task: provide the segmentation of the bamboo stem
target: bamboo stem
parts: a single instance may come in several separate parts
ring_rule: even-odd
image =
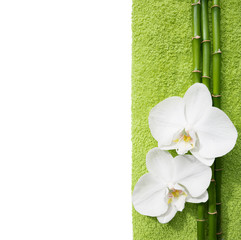
[[[214,165],[212,165],[212,179],[210,185],[208,189],[209,197],[209,204],[208,208],[209,220],[209,232],[208,239],[211,240],[215,240],[217,239],[216,234],[217,215],[216,206],[216,192],[215,188],[214,171]]]
[[[210,66],[211,48],[211,44],[209,34],[209,29],[208,10],[208,0],[202,0],[201,9],[201,17],[202,35],[202,39],[203,39],[202,43],[203,63],[202,83],[206,85],[210,91]]]
[[[215,167],[216,188],[216,201],[217,219],[217,239],[220,240],[222,239],[222,235],[221,220],[221,182],[222,184],[221,179],[222,179],[221,176],[222,175],[221,172],[222,171],[221,166],[221,158],[217,158],[216,160]]]
[[[201,32],[203,41],[202,42],[203,63],[202,83],[206,85],[210,91],[210,57],[211,47],[209,35],[209,31],[208,10],[208,0],[202,0],[201,5]],[[205,217],[206,207],[205,203],[201,203],[199,204],[198,205],[198,211],[197,232],[197,240],[205,240]]]
[[[193,78],[194,82],[201,82],[201,72],[200,67],[201,59],[200,61],[201,55],[201,44],[200,46],[201,40],[201,4],[200,0],[192,0],[192,25],[193,35],[192,39],[193,59]]]
[[[205,203],[199,203],[198,206],[198,211],[197,209],[198,214],[196,215],[198,215],[197,224],[197,240],[204,240],[205,238],[205,210],[206,208]]]
[[[212,0],[212,17],[213,39],[213,96],[214,96],[213,100],[214,106],[220,108],[220,88],[221,66],[221,61],[220,28],[220,0]],[[215,171],[216,185],[216,199],[217,203],[216,208],[218,213],[217,214],[217,220],[216,233],[217,238],[214,239],[222,239],[221,231],[221,172],[223,171],[220,171],[222,167],[221,164],[221,160],[219,157],[215,162],[215,169],[218,171]]]
[[[220,95],[220,84],[221,64],[221,58],[220,39],[220,8],[218,7],[213,7],[212,10],[212,16],[213,36],[213,93],[215,96]],[[215,107],[219,107],[220,109],[220,98],[218,97],[214,97],[213,102]],[[213,6],[219,6],[219,0],[213,0],[212,2]]]

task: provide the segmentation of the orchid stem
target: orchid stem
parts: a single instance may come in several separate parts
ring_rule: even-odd
[[[211,45],[209,35],[209,31],[208,10],[208,0],[202,0],[201,3],[201,24],[202,44],[203,63],[202,82],[202,83],[206,85],[210,91],[210,67]],[[200,240],[205,240],[205,219],[206,205],[205,203],[202,203],[198,204],[198,210],[197,231],[197,239]]]
[[[213,39],[213,100],[214,106],[220,108],[220,89],[221,65],[220,32],[220,0],[212,0],[212,17]],[[216,198],[217,222],[216,226],[214,226],[216,229],[216,238],[210,238],[211,240],[214,239],[222,239],[221,220],[221,170],[222,168],[221,163],[221,159],[219,158],[215,160],[215,164],[216,192]]]
[[[201,4],[200,0],[192,0],[192,25],[193,35],[192,40],[193,60],[193,78],[194,82],[201,82],[201,72],[200,68],[201,64],[201,44],[200,46],[201,40]]]

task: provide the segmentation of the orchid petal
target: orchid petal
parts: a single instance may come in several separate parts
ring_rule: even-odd
[[[198,123],[195,127],[199,140],[199,155],[204,158],[213,158],[220,157],[226,154],[233,149],[237,139],[237,131],[233,124],[226,114],[222,111],[216,107],[212,107]]]
[[[160,146],[158,147],[162,150],[170,150],[177,149],[178,148],[178,144],[175,142],[171,143],[170,145],[166,146]]]
[[[187,155],[183,156],[178,156],[174,159],[175,167],[175,182],[185,187],[192,197],[197,197],[201,195],[205,192],[208,187],[210,183],[212,172],[211,173],[211,168],[203,164],[194,157],[190,155]]]
[[[190,150],[190,151],[194,157],[196,157],[199,161],[208,166],[211,166],[213,163],[215,159],[216,158],[205,158],[201,156],[200,155],[198,149],[192,149],[194,150]]]
[[[212,107],[212,100],[211,95],[208,89],[205,85],[200,83],[196,83],[189,88],[185,94],[183,99],[185,103],[185,109],[187,121],[189,125],[192,125],[200,120],[205,112],[210,108]]]
[[[158,221],[161,223],[168,223],[171,219],[172,221],[172,218],[176,215],[177,209],[176,210],[175,206],[169,205],[169,207],[166,213],[157,217]]]
[[[152,134],[154,138],[158,141],[158,145],[159,147],[168,145],[172,143],[173,137],[176,133],[184,128],[186,123],[184,112],[184,102],[182,98],[178,97],[171,97],[164,100],[155,106],[151,111],[149,117],[149,126]]]
[[[167,188],[165,188],[164,184],[163,184],[155,178],[149,173],[147,173],[140,178],[135,186],[132,197],[134,207],[136,211],[143,215],[153,216],[158,216],[166,212],[168,208],[168,205],[166,200],[166,196],[168,192]]]
[[[208,199],[208,193],[206,190],[201,196],[197,197],[192,197],[189,195],[187,196],[186,201],[187,202],[193,203],[197,203],[206,202]]]
[[[166,151],[163,151],[159,148],[154,148],[148,152],[146,159],[146,165],[149,172],[158,178],[160,178],[163,182],[167,183],[170,182],[173,177],[173,165],[174,159],[170,153]]]

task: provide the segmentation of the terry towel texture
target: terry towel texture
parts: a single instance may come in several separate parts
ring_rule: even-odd
[[[151,135],[148,124],[148,116],[151,109],[159,102],[170,96],[183,96],[185,92],[193,83],[191,74],[192,70],[191,21],[191,0],[133,0],[133,19],[132,28],[133,32],[132,101],[132,132],[133,154],[132,189],[140,177],[147,172],[145,164],[146,155],[149,150],[158,145]],[[236,0],[229,0],[221,2],[221,26],[222,60],[222,76],[221,80],[222,108],[233,122],[239,133],[238,141],[234,150],[222,158],[223,166],[222,198],[223,234],[224,240],[241,240],[241,220],[240,216],[241,206],[241,86],[241,3]],[[197,205],[187,203],[183,213],[178,212],[174,219],[169,223],[164,225],[159,223],[157,219],[141,215],[133,209],[133,228],[134,240],[196,240],[196,213]]]

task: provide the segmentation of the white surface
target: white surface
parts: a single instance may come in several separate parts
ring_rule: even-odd
[[[132,240],[131,211],[131,125],[131,7],[131,2],[127,0],[117,1],[110,0],[98,1],[56,1],[52,0],[32,1],[2,1],[0,8],[0,141],[0,240],[63,240],[94,240],[98,239],[113,240]]]

